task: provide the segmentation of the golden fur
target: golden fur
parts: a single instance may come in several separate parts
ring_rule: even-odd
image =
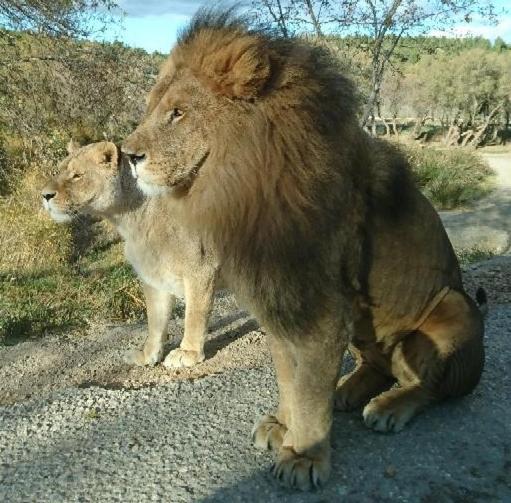
[[[136,271],[142,283],[147,309],[149,332],[143,349],[126,352],[126,361],[139,365],[153,365],[162,360],[170,315],[177,296],[186,298],[185,331],[180,347],[171,351],[162,363],[169,368],[195,365],[204,359],[204,343],[218,270],[214,255],[205,248],[198,235],[188,230],[175,217],[169,223],[169,216],[173,214],[173,198],[164,195],[150,199],[145,198],[135,184],[125,155],[120,154],[114,143],[100,142],[81,148],[71,144],[70,155],[60,164],[60,173],[42,190],[44,205],[56,221],[66,221],[77,215],[88,214],[108,219],[115,227],[124,239],[126,257]]]
[[[329,438],[334,400],[342,410],[364,405],[365,424],[379,431],[400,430],[415,413],[432,401],[469,392],[478,382],[483,363],[481,314],[463,290],[457,261],[437,213],[413,184],[405,159],[391,145],[369,138],[358,125],[352,84],[339,73],[325,51],[294,39],[283,39],[249,28],[226,13],[202,12],[194,19],[169,56],[150,95],[145,119],[123,144],[142,187],[172,193],[189,226],[214,246],[228,285],[267,328],[279,387],[279,407],[274,415],[264,417],[253,431],[256,445],[275,449],[277,458],[273,473],[287,485],[307,490],[326,481],[330,468]],[[338,381],[340,364],[348,342],[357,359],[356,371]],[[389,389],[396,380],[401,387]]]

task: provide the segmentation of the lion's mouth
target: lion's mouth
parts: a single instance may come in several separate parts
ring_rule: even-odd
[[[56,208],[52,206],[45,206],[45,210],[46,209],[51,219],[58,223],[67,223],[73,220],[77,216],[72,212],[65,211]]]
[[[199,173],[202,167],[208,158],[210,153],[208,149],[203,155],[187,174],[171,183],[170,186],[175,189],[178,188],[189,188]]]

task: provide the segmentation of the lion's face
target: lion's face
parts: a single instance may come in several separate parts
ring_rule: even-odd
[[[213,96],[187,71],[162,76],[149,96],[147,113],[142,123],[123,143],[123,151],[129,155],[133,174],[137,179],[137,183],[141,190],[148,195],[154,195],[173,188],[189,186],[207,159],[210,152],[210,135],[216,109]]]
[[[42,190],[43,205],[53,219],[58,222],[68,222],[79,214],[92,214],[101,215],[107,212],[115,203],[116,195],[120,190],[120,183],[118,173],[119,156],[117,148],[113,143],[105,142],[100,142],[78,149],[71,153],[60,165],[60,172]]]

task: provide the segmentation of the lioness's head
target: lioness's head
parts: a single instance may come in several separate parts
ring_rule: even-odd
[[[53,219],[58,222],[67,222],[77,215],[86,213],[101,216],[108,212],[115,204],[121,190],[119,171],[121,158],[116,144],[104,141],[79,148],[71,142],[68,148],[69,155],[61,162],[59,172],[42,190],[43,205]]]
[[[249,104],[262,93],[270,74],[270,60],[260,35],[250,33],[235,21],[215,19],[216,26],[209,26],[206,15],[193,24],[180,40],[161,69],[157,82],[148,96],[145,116],[141,124],[123,143],[122,149],[130,158],[140,188],[149,195],[171,188],[191,186],[203,167],[211,163],[212,157],[219,158],[231,142],[247,133],[239,117],[253,113]]]

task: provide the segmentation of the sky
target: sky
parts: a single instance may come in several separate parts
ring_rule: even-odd
[[[202,0],[118,0],[118,4],[124,13],[120,27],[106,33],[105,38],[109,40],[117,39],[132,47],[140,47],[149,52],[158,51],[167,54],[176,40],[179,30],[185,26],[200,6],[212,3]]]
[[[140,47],[149,52],[158,51],[167,54],[175,41],[179,30],[185,26],[193,15],[201,5],[211,5],[216,0],[118,0],[119,6],[124,12],[120,26],[107,32],[102,38],[110,41],[119,40],[132,47]],[[511,11],[499,17],[498,25],[487,25],[481,20],[476,19],[471,23],[454,26],[450,33],[432,31],[431,35],[466,36],[481,36],[493,40],[499,36],[511,44]],[[494,0],[495,5],[499,10],[509,5],[508,0]]]

